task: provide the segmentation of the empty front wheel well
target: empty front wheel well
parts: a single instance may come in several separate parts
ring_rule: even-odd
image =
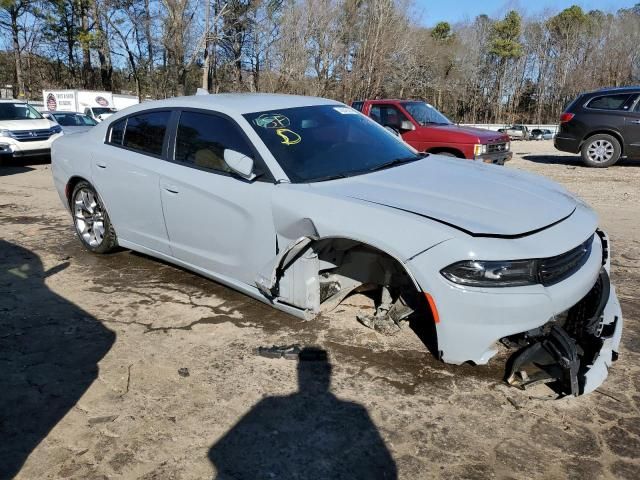
[[[304,310],[310,314],[307,318],[320,314],[355,320],[382,333],[392,334],[408,325],[437,357],[437,341],[433,311],[414,277],[401,260],[367,243],[345,238],[321,238],[310,242],[278,270],[276,293],[278,301]]]

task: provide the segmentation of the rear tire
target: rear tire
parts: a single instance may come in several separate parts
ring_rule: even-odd
[[[605,168],[615,164],[619,159],[621,155],[621,147],[619,141],[613,136],[605,134],[597,134],[588,138],[583,144],[581,148],[581,154],[583,162],[586,166],[598,168]]]
[[[90,183],[81,180],[74,188],[71,198],[71,209],[73,217],[75,230],[81,242],[86,249],[94,253],[102,254],[111,251],[117,247],[117,237],[114,229],[111,223],[106,209],[97,193]]]
[[[434,154],[434,155],[438,155],[445,156],[449,157],[460,158],[459,156],[451,152],[439,152]]]

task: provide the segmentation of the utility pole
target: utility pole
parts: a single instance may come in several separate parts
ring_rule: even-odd
[[[207,91],[209,91],[209,41],[210,35],[209,28],[210,4],[210,0],[206,0],[205,19],[205,31],[204,54],[204,61],[202,83],[202,88]]]

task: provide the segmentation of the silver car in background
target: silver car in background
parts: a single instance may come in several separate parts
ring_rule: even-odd
[[[341,103],[321,98],[259,94],[223,94],[175,98],[142,104],[117,113],[87,132],[64,137],[53,144],[53,175],[62,202],[71,213],[78,238],[89,251],[102,254],[120,245],[190,269],[300,318],[310,320],[337,307],[350,294],[366,290],[377,300],[375,311],[356,312],[353,319],[382,332],[391,332],[408,320],[435,355],[444,362],[485,364],[497,353],[500,345],[513,350],[506,381],[521,387],[552,380],[560,394],[577,395],[595,390],[604,380],[618,350],[624,320],[609,274],[611,245],[590,208],[559,185],[541,177],[501,167],[419,153],[367,117]]]
[[[64,133],[67,134],[83,132],[89,130],[98,123],[92,118],[82,113],[78,112],[44,111],[46,112],[41,112],[44,117],[56,122],[61,126]]]

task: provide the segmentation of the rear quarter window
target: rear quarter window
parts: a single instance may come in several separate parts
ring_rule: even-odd
[[[595,97],[588,101],[586,107],[591,109],[610,110],[622,110],[625,105],[632,95],[629,94],[617,94],[613,95],[607,95],[599,96]]]
[[[122,141],[124,136],[124,132],[126,123],[126,118],[113,123],[110,128],[108,139],[108,143],[115,145],[122,145]]]

